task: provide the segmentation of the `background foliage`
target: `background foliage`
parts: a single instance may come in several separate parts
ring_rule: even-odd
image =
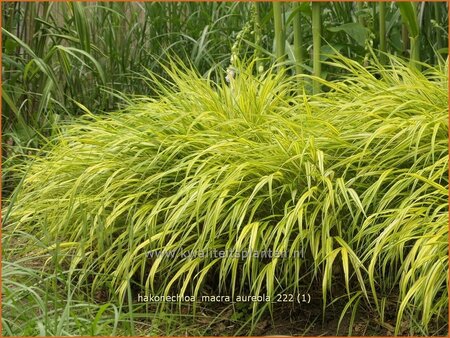
[[[412,32],[418,37],[419,59],[428,63],[437,63],[439,54],[446,55],[448,39],[447,33],[448,15],[447,3],[425,2],[416,5],[391,3],[347,2],[322,3],[319,7],[321,32],[312,31],[312,11],[310,3],[282,3],[279,12],[273,12],[272,3],[219,3],[145,2],[51,3],[3,2],[2,7],[2,65],[2,122],[4,163],[8,155],[22,153],[43,143],[42,137],[51,135],[60,121],[82,113],[76,102],[89,106],[93,112],[116,110],[124,94],[155,94],[142,75],[147,68],[154,74],[164,75],[159,62],[166,60],[168,55],[176,55],[187,64],[191,64],[203,74],[214,69],[225,69],[230,63],[230,54],[249,57],[253,54],[265,60],[261,65],[269,66],[267,62],[277,56],[300,72],[311,73],[314,61],[312,57],[313,35],[319,38],[320,60],[325,60],[327,54],[339,52],[353,59],[363,61],[370,57],[367,47],[372,46],[395,55],[409,56]],[[334,69],[325,66],[317,76],[333,79]],[[277,46],[275,39],[276,32],[280,39]]]

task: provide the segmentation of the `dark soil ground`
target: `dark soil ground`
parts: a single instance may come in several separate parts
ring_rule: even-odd
[[[192,304],[185,304],[180,307],[174,303],[171,309],[169,305],[165,312],[168,321],[164,320],[164,313],[158,320],[157,331],[154,331],[155,324],[154,319],[160,304],[154,303],[140,304],[139,319],[136,323],[138,335],[166,335],[189,336],[245,336],[249,335],[256,336],[349,336],[393,336],[395,328],[397,311],[394,298],[386,307],[384,323],[380,322],[375,310],[361,304],[352,323],[351,318],[352,309],[349,309],[340,322],[341,315],[347,300],[344,285],[338,283],[332,287],[333,299],[339,299],[328,305],[326,313],[322,313],[323,301],[321,287],[314,285],[309,303],[274,303],[272,314],[268,311],[257,321],[252,330],[250,323],[253,303],[197,303],[194,317]],[[432,336],[448,336],[448,326],[441,323],[430,329]],[[101,304],[111,301],[106,290],[98,290],[94,295],[94,303]],[[411,323],[405,320],[401,326],[400,335],[405,336],[411,335]],[[38,260],[26,262],[29,268],[38,268],[44,263]],[[15,247],[24,244],[14,238],[11,242]],[[171,324],[167,327],[169,319]]]

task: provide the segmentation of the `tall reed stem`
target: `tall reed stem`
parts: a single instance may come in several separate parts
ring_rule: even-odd
[[[402,25],[401,33],[402,39],[403,44],[402,47],[403,56],[407,56],[407,52],[410,47],[409,35],[407,26],[404,22]]]
[[[282,14],[282,4],[279,2],[274,2],[273,5],[274,22],[275,36],[275,53],[277,62],[282,62],[284,57],[285,49],[285,42],[283,29]]]
[[[256,44],[255,50],[255,54],[257,69],[258,73],[263,71],[263,65],[261,59],[261,45],[262,41],[261,30],[260,6],[260,5],[257,1],[253,3],[252,12],[254,24],[255,46]]]
[[[385,2],[380,2],[379,5],[379,41],[380,59],[383,63],[385,59],[385,54],[382,54],[386,52],[386,6]]]
[[[313,45],[313,75],[317,77],[321,77],[321,62],[320,58],[321,42],[321,7],[319,2],[312,2],[312,23]],[[315,94],[320,92],[320,83],[317,81],[313,81],[313,93]]]
[[[396,3],[400,10],[402,16],[402,20],[404,24],[403,27],[407,28],[407,32],[404,28],[402,36],[405,49],[406,49],[408,38],[409,36],[410,48],[410,57],[411,65],[416,68],[420,69],[420,65],[418,63],[420,60],[420,32],[419,21],[417,15],[416,4],[409,2]]]
[[[364,7],[364,3],[362,1],[358,1],[356,2],[358,14],[358,21],[362,26],[366,26],[366,24],[363,12]]]
[[[437,23],[440,23],[441,14],[440,3],[435,2],[434,4],[433,2],[434,10],[434,16]],[[442,44],[441,34],[443,34],[437,28],[436,30],[435,40],[436,42],[436,49],[437,49],[441,48]]]
[[[295,66],[296,74],[301,74],[302,72],[303,56],[303,52],[302,47],[303,43],[301,27],[301,20],[300,3],[296,3],[294,6],[294,11],[296,11],[293,21],[294,39],[294,54],[296,63]]]

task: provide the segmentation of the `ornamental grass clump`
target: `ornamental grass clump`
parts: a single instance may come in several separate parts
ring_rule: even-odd
[[[396,312],[396,334],[401,332],[405,320],[412,323],[411,330],[422,333],[447,319],[448,129],[447,69],[429,67],[421,73],[393,57],[389,67],[375,65],[364,67],[353,61],[338,57],[329,63],[341,71],[338,80],[321,82],[324,93],[317,95],[299,94],[297,80],[271,70],[254,77],[253,63],[239,70],[229,84],[206,79],[183,67],[166,68],[172,79],[170,84],[159,82],[160,95],[157,99],[141,98],[119,112],[101,116],[89,113],[69,126],[52,146],[32,162],[23,181],[13,197],[6,232],[27,231],[40,237],[40,249],[30,248],[31,253],[56,255],[58,262],[79,271],[78,278],[94,290],[106,288],[120,300],[132,300],[136,293],[159,295],[202,295],[206,286],[217,294],[274,296],[278,293],[305,294],[319,284],[324,308],[335,299],[331,284],[342,282],[347,304],[343,309],[354,317],[360,303],[377,311],[380,323],[384,323],[386,311]],[[283,253],[286,257],[237,257],[231,253],[260,253],[269,251]],[[272,309],[270,303],[253,303],[254,314]]]

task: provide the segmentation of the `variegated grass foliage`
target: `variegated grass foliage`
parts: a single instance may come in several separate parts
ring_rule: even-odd
[[[326,93],[312,96],[298,90],[300,81],[271,70],[255,77],[254,64],[241,68],[230,84],[208,80],[181,66],[167,67],[172,83],[154,81],[161,94],[159,99],[140,98],[122,111],[104,116],[89,113],[67,128],[53,147],[34,160],[14,197],[5,231],[25,230],[39,236],[45,249],[36,250],[30,246],[31,253],[51,255],[80,273],[78,279],[89,282],[93,290],[105,288],[121,300],[132,299],[131,290],[161,295],[183,294],[200,295],[205,285],[213,286],[218,294],[274,295],[279,292],[303,293],[318,282],[322,287],[324,309],[333,299],[331,284],[342,282],[348,303],[343,312],[350,312],[353,319],[360,303],[377,311],[381,323],[388,308],[397,311],[396,334],[404,321],[413,322],[423,333],[447,318],[448,130],[447,67],[425,67],[421,72],[394,58],[387,67],[374,64],[365,68],[354,61],[337,57],[330,64],[348,71],[339,81],[321,81]],[[267,259],[224,257],[148,257],[148,252],[161,250],[186,252],[215,250],[304,252],[304,257]],[[253,311],[260,314],[262,304],[254,303]]]

